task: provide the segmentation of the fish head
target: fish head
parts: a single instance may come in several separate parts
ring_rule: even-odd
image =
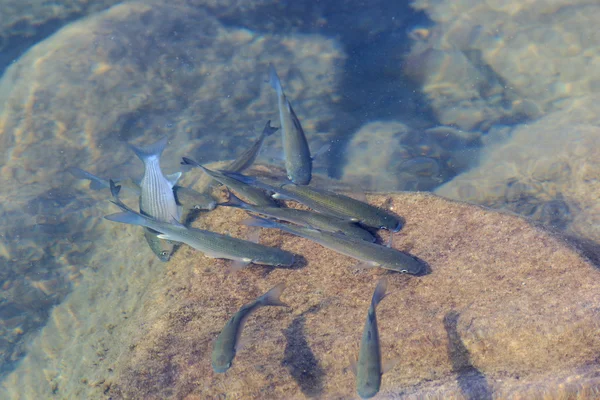
[[[167,250],[163,250],[158,253],[157,254],[158,257],[162,262],[166,262],[170,260],[171,254],[172,253]]]
[[[224,373],[230,368],[232,364],[232,360],[228,357],[223,354],[222,354],[218,356],[214,358],[213,357],[212,364],[213,370],[217,373]]]
[[[379,392],[380,386],[380,378],[374,376],[368,378],[357,388],[357,392],[362,399],[368,399],[374,396]]]
[[[144,235],[149,246],[155,255],[163,262],[169,261],[172,254],[174,250],[175,245],[169,241],[163,240],[157,237],[157,232],[152,231],[148,229],[145,229]]]

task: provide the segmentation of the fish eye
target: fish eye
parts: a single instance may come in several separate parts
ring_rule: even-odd
[[[193,209],[195,210],[199,210],[202,208],[198,205],[194,205]]]
[[[168,254],[168,251],[164,250],[166,251],[162,251],[161,250],[160,255],[164,257],[167,256],[168,256],[169,252]]]
[[[400,272],[404,274],[407,274],[408,272],[409,271],[405,269],[400,271]]]

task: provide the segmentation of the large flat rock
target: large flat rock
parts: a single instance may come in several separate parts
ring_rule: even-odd
[[[262,230],[261,242],[303,255],[294,269],[273,269],[256,266],[232,274],[226,261],[210,259],[187,247],[181,249],[157,279],[155,294],[143,307],[153,312],[131,316],[123,349],[106,392],[118,398],[300,398],[348,398],[354,395],[354,378],[349,369],[348,356],[356,355],[367,309],[375,283],[383,274],[388,277],[390,294],[377,308],[383,357],[400,361],[383,379],[382,397],[397,398],[430,395],[434,398],[486,398],[491,395],[507,398],[519,393],[540,394],[558,398],[563,393],[586,390],[597,383],[593,376],[600,347],[598,308],[600,288],[598,269],[558,236],[531,225],[520,217],[419,193],[368,196],[371,203],[386,206],[406,218],[406,227],[394,237],[394,247],[416,254],[430,264],[432,273],[419,278],[379,270],[355,270],[356,261],[310,242],[273,230]],[[211,345],[227,319],[243,304],[256,297],[280,281],[288,285],[283,297],[290,309],[261,309],[248,322],[243,335],[247,345],[240,351],[228,373],[217,376],[210,366]],[[197,220],[200,227],[245,237],[247,228],[238,223],[247,216],[239,210],[220,208]],[[123,237],[122,226],[111,227]]]

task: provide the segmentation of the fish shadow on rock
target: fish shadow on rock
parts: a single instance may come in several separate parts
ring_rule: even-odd
[[[302,393],[308,397],[320,397],[323,391],[323,380],[324,372],[314,354],[309,346],[304,332],[305,320],[304,315],[300,315],[294,319],[290,325],[283,331],[287,342],[284,352],[284,357],[281,364],[288,369],[292,377],[298,384]]]
[[[492,400],[491,390],[485,377],[476,367],[472,365],[469,352],[460,337],[457,330],[457,325],[460,314],[455,311],[449,311],[444,318],[444,325],[448,338],[448,353],[452,364],[453,370],[458,376],[458,384],[462,393],[467,399],[480,400]]]

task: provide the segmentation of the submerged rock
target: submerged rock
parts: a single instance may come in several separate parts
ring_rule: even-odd
[[[582,96],[598,93],[600,74],[593,64],[600,59],[600,52],[596,45],[600,37],[595,25],[600,15],[600,5],[584,0],[489,1],[469,0],[417,0],[412,3],[414,9],[425,11],[435,24],[431,27],[415,29],[413,36],[416,40],[405,62],[406,72],[421,84],[440,122],[470,129],[477,127],[486,131],[492,124],[536,119],[547,112],[563,108],[563,100],[575,96]]]
[[[449,127],[441,126],[427,129],[410,127],[398,121],[370,122],[354,133],[345,151],[345,165],[342,177],[343,181],[352,182],[355,186],[367,191],[380,192],[405,190],[418,191],[429,191],[466,169],[466,166],[473,162],[473,154],[480,144],[480,134],[462,131]]]
[[[507,139],[487,147],[481,156],[480,165],[460,175],[436,190],[437,194],[450,198],[512,211],[531,218],[553,228],[600,243],[600,205],[597,195],[600,191],[600,157],[598,143],[600,120],[600,95],[572,99],[563,110],[553,112],[533,123],[516,127]]]
[[[23,343],[47,321],[49,310],[69,292],[79,269],[86,269],[96,257],[96,240],[102,236],[93,199],[106,199],[106,194],[90,193],[86,186],[65,173],[69,166],[77,166],[104,177],[126,178],[141,176],[142,166],[124,142],[149,143],[161,136],[169,136],[170,142],[161,161],[166,174],[179,170],[180,156],[187,155],[204,162],[208,159],[226,159],[248,147],[258,133],[252,132],[253,124],[263,126],[267,119],[277,119],[276,94],[266,81],[269,61],[276,65],[296,111],[316,148],[328,135],[314,135],[315,126],[334,118],[329,108],[338,79],[336,64],[344,58],[337,41],[314,35],[276,36],[225,26],[200,6],[156,1],[126,3],[68,25],[35,46],[10,66],[0,80],[0,142],[2,201],[0,207],[3,242],[0,248],[0,279],[6,284],[5,303],[23,311],[24,321],[17,326],[14,319],[7,317],[6,341],[0,341],[0,375],[11,369],[23,354]]]
[[[473,398],[474,393],[505,394],[534,383],[543,388],[547,376],[600,370],[595,364],[600,345],[600,337],[594,334],[600,326],[597,306],[600,271],[558,237],[534,227],[521,218],[424,194],[369,195],[370,202],[387,207],[407,218],[407,225],[396,237],[393,246],[410,252],[429,262],[432,273],[418,278],[377,270],[355,271],[356,261],[321,247],[309,241],[270,230],[261,231],[261,242],[300,254],[303,258],[294,269],[271,269],[253,266],[239,273],[230,273],[227,262],[208,259],[188,248],[183,248],[168,266],[170,281],[154,302],[161,305],[169,296],[170,310],[148,323],[153,326],[135,338],[135,347],[116,368],[111,393],[127,398],[141,394],[149,398],[182,397],[202,398],[234,395],[246,398],[295,398],[303,394],[326,398],[348,398],[354,393],[354,378],[348,368],[348,356],[356,355],[370,295],[378,278],[387,274],[390,294],[377,308],[384,359],[399,359],[395,368],[384,376],[382,397],[430,393],[439,385],[447,385],[446,396]],[[241,305],[279,281],[287,284],[283,299],[292,307],[288,310],[263,310],[249,320],[244,333],[245,348],[239,352],[228,375],[214,375],[210,365],[211,344],[229,316]],[[246,214],[221,207],[198,222],[200,226],[244,237],[246,229],[237,224]],[[559,395],[562,387],[549,379],[547,389]],[[572,386],[585,382],[583,378],[573,378]]]
[[[25,386],[33,393],[99,398],[105,394],[115,398],[212,398],[224,395],[247,398],[298,398],[304,395],[325,398],[348,398],[354,395],[354,378],[349,369],[348,356],[356,355],[372,289],[380,276],[387,275],[390,293],[377,309],[384,359],[399,359],[398,364],[383,377],[382,398],[418,398],[425,395],[471,399],[474,393],[506,397],[513,393],[550,393],[554,396],[597,387],[599,367],[595,364],[600,347],[598,299],[600,271],[558,236],[531,225],[523,218],[420,193],[367,196],[371,203],[390,209],[406,218],[405,228],[394,237],[394,246],[428,261],[432,273],[419,278],[379,270],[355,270],[356,261],[310,242],[273,230],[261,230],[261,243],[282,248],[301,255],[293,269],[277,269],[253,266],[237,273],[230,272],[228,261],[210,259],[184,245],[163,268],[149,257],[134,256],[130,249],[142,244],[136,228],[108,225],[111,235],[106,244],[124,266],[104,265],[110,280],[96,283],[105,293],[125,282],[112,281],[121,274],[128,284],[118,297],[98,296],[98,289],[73,293],[78,302],[67,301],[56,308],[47,333],[56,332],[55,324],[61,324],[62,336],[42,334],[35,348],[22,364],[25,369],[36,359],[48,382]],[[239,351],[228,374],[214,375],[210,362],[212,343],[228,318],[242,305],[281,281],[287,284],[282,298],[291,308],[259,310],[248,322],[243,333],[245,347]],[[239,223],[247,217],[243,211],[221,207],[200,217],[196,226],[246,238],[249,229]],[[4,385],[5,394],[15,393],[39,373],[30,369],[28,374],[14,372]],[[48,357],[49,349],[60,348],[59,341],[72,342],[75,333],[78,352],[67,348]],[[81,313],[92,305],[97,311],[93,320]],[[64,310],[78,316],[73,333],[67,328],[73,319]],[[82,300],[96,292],[93,302]]]

